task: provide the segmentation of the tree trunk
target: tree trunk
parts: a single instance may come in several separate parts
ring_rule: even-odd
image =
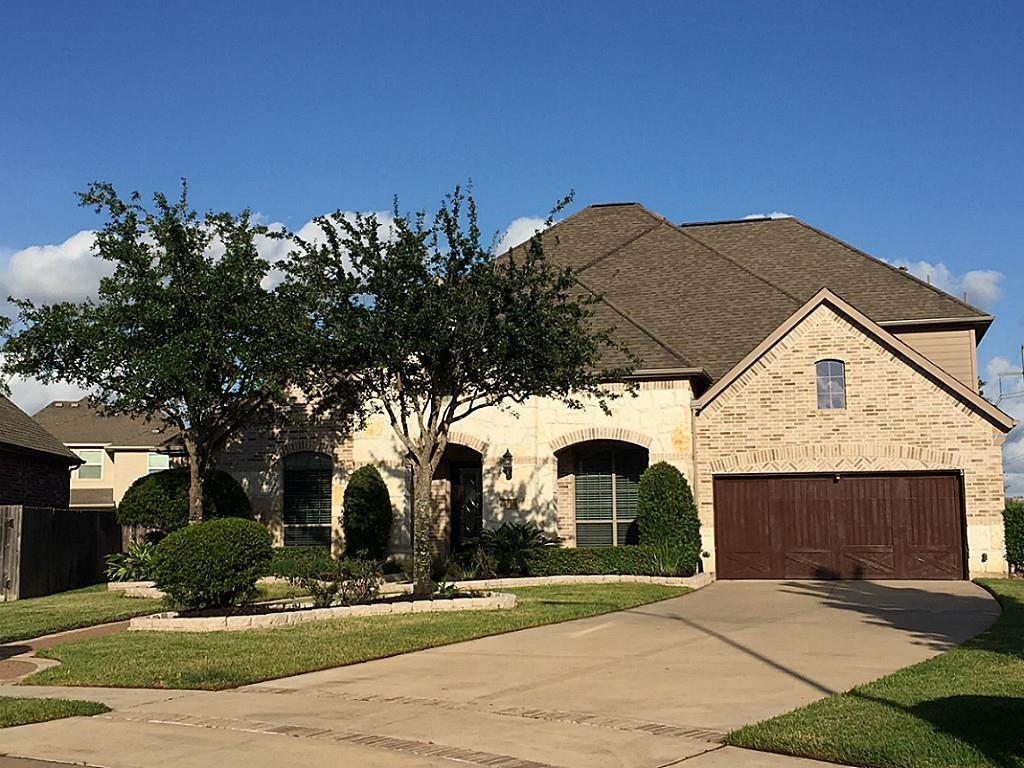
[[[203,498],[203,478],[198,457],[196,451],[196,444],[194,440],[186,437],[185,442],[189,465],[189,524],[202,522],[204,517]]]
[[[431,499],[431,485],[433,472],[429,461],[424,459],[414,465],[413,478],[413,561],[414,593],[420,595],[428,594],[432,591],[431,568],[433,553],[431,537],[433,526],[433,515]]]

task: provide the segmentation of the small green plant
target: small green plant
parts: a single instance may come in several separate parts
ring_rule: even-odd
[[[663,461],[649,467],[640,478],[638,490],[637,518],[640,545],[658,546],[665,556],[670,554],[678,572],[690,574],[696,571],[701,549],[700,522],[688,481],[678,469]]]
[[[137,526],[155,534],[154,538],[161,538],[172,531],[182,528],[188,523],[188,499],[189,477],[187,468],[177,467],[138,478],[128,489],[117,509],[117,522],[124,526]],[[243,488],[230,474],[214,469],[205,480],[203,490],[204,520],[228,517],[252,519],[253,514],[250,502]]]
[[[388,489],[376,466],[366,465],[353,472],[345,489],[343,524],[346,552],[351,555],[365,556],[376,559],[383,559],[386,555],[392,524],[392,508]]]
[[[1024,571],[1024,501],[1009,501],[1003,513],[1006,551],[1007,561],[1016,573]]]
[[[151,578],[153,552],[155,547],[149,542],[131,542],[125,552],[112,554],[106,558],[107,566],[105,572],[108,580],[116,582],[135,581],[145,581]]]
[[[458,588],[456,584],[444,581],[435,584],[432,597],[442,599],[453,598],[462,596],[462,591]]]
[[[265,526],[253,521],[236,518],[222,518],[187,526],[171,533],[156,546],[152,557],[153,575],[158,587],[165,591],[171,604],[179,609],[194,610],[225,607],[250,602],[256,595],[256,580],[266,572],[272,556],[271,537]]]
[[[381,565],[379,561],[350,558],[324,561],[314,556],[298,557],[289,581],[293,586],[308,591],[316,608],[323,608],[338,604],[345,606],[370,602],[379,596],[382,580]]]
[[[545,535],[539,527],[529,522],[524,523],[506,522],[495,529],[485,529],[477,540],[470,542],[460,555],[460,560],[476,573],[479,578],[487,578],[495,576],[521,576],[527,573],[528,562],[533,555],[554,542],[552,538]]]

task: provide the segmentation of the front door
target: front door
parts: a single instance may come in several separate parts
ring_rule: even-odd
[[[482,529],[482,467],[477,465],[453,465],[451,475],[452,527],[452,550],[457,550],[467,541],[479,536]]]

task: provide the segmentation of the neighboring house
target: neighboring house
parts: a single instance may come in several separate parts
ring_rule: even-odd
[[[536,399],[516,408],[518,415],[485,410],[456,425],[433,486],[437,512],[433,534],[441,551],[506,520],[533,520],[572,546],[601,546],[634,542],[638,475],[652,462],[666,461],[681,469],[693,486],[702,522],[705,569],[727,578],[873,577],[948,578],[1004,573],[1002,441],[1013,421],[978,394],[977,346],[993,317],[794,218],[677,225],[635,203],[590,206],[551,228],[543,238],[548,258],[575,269],[581,291],[599,293],[596,316],[643,361],[633,376],[639,392],[613,402],[610,417],[596,407],[573,411],[550,399]],[[381,468],[397,510],[392,548],[409,551],[410,473],[388,422],[376,415],[352,438],[342,439],[327,425],[252,431],[228,450],[222,466],[237,475],[280,544],[321,543],[341,548],[340,518],[344,485],[351,470],[369,462]],[[506,451],[511,457],[511,478],[502,469]]]
[[[0,395],[0,505],[17,505],[41,507],[66,508],[69,502],[69,475],[81,460],[6,397]]]
[[[117,415],[105,415],[90,406],[87,397],[77,401],[53,401],[33,417],[77,456],[81,463],[71,477],[71,507],[101,509],[116,506],[132,483],[141,476],[168,468],[172,452],[174,430],[166,425],[144,419]]]

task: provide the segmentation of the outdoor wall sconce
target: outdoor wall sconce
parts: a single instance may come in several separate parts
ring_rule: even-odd
[[[507,480],[511,480],[512,476],[512,463],[513,457],[509,450],[507,448],[501,458],[501,470]]]

